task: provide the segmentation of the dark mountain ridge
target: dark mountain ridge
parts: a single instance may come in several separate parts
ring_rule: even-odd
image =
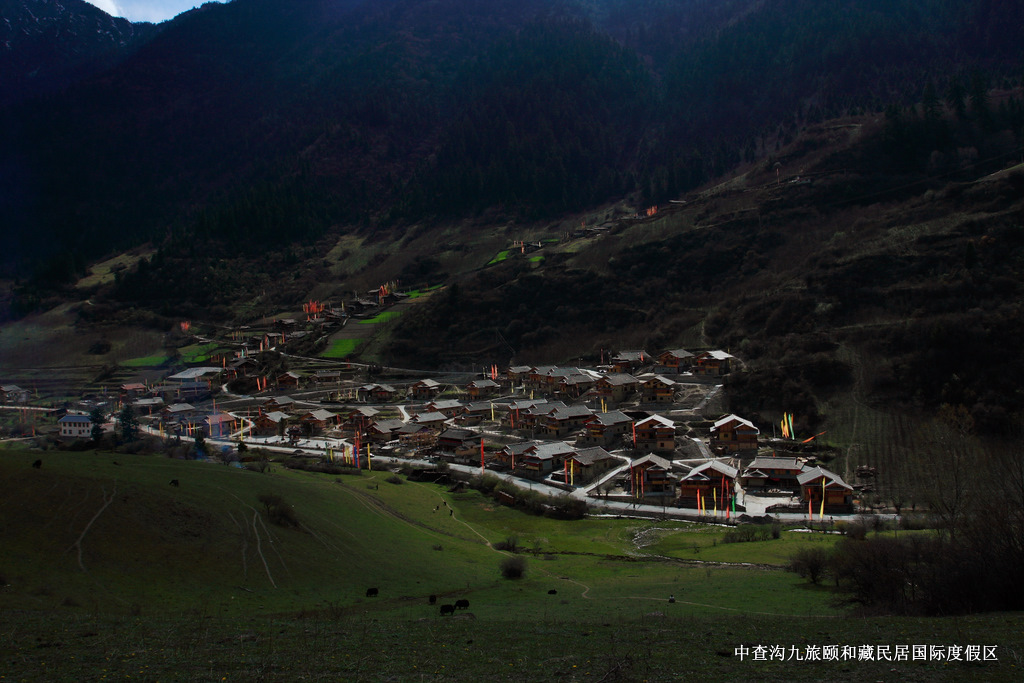
[[[149,23],[134,23],[124,19],[111,17],[93,5],[80,0],[0,0],[0,83],[5,84],[0,91],[0,108],[28,98],[56,91],[63,87],[110,68],[159,32],[159,27]]]
[[[617,0],[377,2],[238,0],[181,15],[120,64],[45,100],[23,103],[0,113],[4,127],[0,204],[11,221],[4,238],[7,267],[50,257],[63,246],[63,263],[182,231],[235,237],[225,215],[273,213],[264,205],[285,195],[304,207],[296,221],[265,227],[282,243],[356,225],[365,231],[492,212],[512,218],[552,216],[640,191],[646,201],[662,201],[748,160],[767,154],[809,122],[850,111],[918,100],[929,79],[942,91],[1019,75],[1020,49],[1009,40],[1022,15],[1015,4],[984,2],[851,2],[840,6],[796,0],[715,2],[700,0],[628,3]]]

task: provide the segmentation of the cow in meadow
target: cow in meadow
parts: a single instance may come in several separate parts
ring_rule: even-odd
[[[460,599],[455,602],[455,609],[468,609],[469,605],[469,601],[466,599]]]
[[[449,615],[453,615],[455,611],[455,606],[451,604],[445,604],[440,607],[440,616]]]
[[[379,593],[379,589],[375,587],[371,588],[366,589],[366,597],[377,597]]]

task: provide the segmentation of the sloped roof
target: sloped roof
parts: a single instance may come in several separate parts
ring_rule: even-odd
[[[593,414],[591,410],[585,406],[579,405],[571,405],[573,406],[560,407],[547,415],[556,420],[566,420],[588,416]]]
[[[684,349],[674,349],[662,352],[659,356],[660,357],[668,355],[681,359],[686,358],[693,357],[694,354]]]
[[[759,430],[753,423],[734,414],[730,414],[719,419],[714,423],[710,430],[712,432],[716,432],[723,426],[732,422],[737,422],[751,429],[756,433],[759,433]]]
[[[669,419],[659,415],[652,415],[637,423],[636,427],[641,427],[653,422],[661,425],[667,427],[675,428],[675,423]]]
[[[442,422],[448,419],[447,416],[439,412],[427,412],[415,416],[409,421],[415,423],[438,422]]]
[[[603,381],[613,386],[622,386],[639,383],[637,379],[631,375],[624,373],[611,373],[604,376]]]
[[[405,423],[398,419],[386,419],[384,420],[376,420],[370,427],[382,432],[393,432],[401,428]]]
[[[842,480],[840,476],[824,468],[819,466],[812,468],[806,468],[797,478],[799,485],[805,485],[820,478],[824,477],[826,481],[826,486],[837,485],[842,488],[852,490],[852,487]]]
[[[798,473],[803,470],[803,465],[794,458],[764,457],[756,457],[747,468],[747,472],[756,469],[778,469],[791,470]]]
[[[602,413],[598,413],[594,414],[595,421],[606,426],[611,426],[628,422],[632,422],[631,418],[620,411],[616,410]]]
[[[615,457],[599,446],[579,450],[574,453],[571,458],[582,465],[592,465],[598,462]]]
[[[309,412],[304,416],[319,421],[324,421],[338,417],[335,413],[324,409],[321,409]]]
[[[575,452],[575,448],[563,442],[534,442],[529,449],[525,452],[540,459],[547,459],[559,456],[564,456],[569,455]]]
[[[729,478],[736,478],[739,470],[719,461],[713,460],[694,467],[683,479],[683,481],[698,480],[702,478],[706,480],[710,478],[704,473],[710,470],[719,472]]]
[[[630,466],[631,468],[635,468],[641,465],[650,464],[661,468],[667,470],[671,469],[672,465],[670,461],[657,455],[650,454],[632,462]]]
[[[439,434],[439,439],[450,439],[463,441],[478,438],[478,435],[474,432],[467,430],[455,428],[447,428]]]

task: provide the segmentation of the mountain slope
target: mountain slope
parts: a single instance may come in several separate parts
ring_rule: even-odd
[[[159,28],[149,23],[133,23],[124,19],[111,17],[93,5],[81,0],[1,0],[0,5],[0,81],[5,85],[0,92],[0,108],[32,96],[48,93],[110,67],[157,33]]]
[[[940,93],[1019,74],[1019,55],[1009,37],[1021,11],[1005,3],[857,2],[839,6],[798,0],[713,2],[703,0],[627,3],[616,0],[373,2],[241,0],[190,12],[163,26],[160,36],[116,68],[43,103],[3,112],[0,208],[11,218],[4,251],[8,265],[54,255],[55,245],[76,256],[194,231],[238,244],[234,216],[267,224],[259,232],[284,243],[358,225],[364,230],[495,211],[512,218],[554,216],[641,190],[646,201],[664,200],[784,144],[807,122],[851,110],[917,100],[930,78]],[[295,221],[258,218],[283,196]]]

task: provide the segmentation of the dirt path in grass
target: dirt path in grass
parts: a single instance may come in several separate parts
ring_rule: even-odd
[[[83,553],[82,542],[95,521],[96,521],[113,501],[117,492],[116,485],[107,499],[105,488],[101,489],[103,504],[86,525],[77,539],[68,550],[77,548],[77,558],[78,564],[82,571],[87,572],[83,562],[82,555]]]

